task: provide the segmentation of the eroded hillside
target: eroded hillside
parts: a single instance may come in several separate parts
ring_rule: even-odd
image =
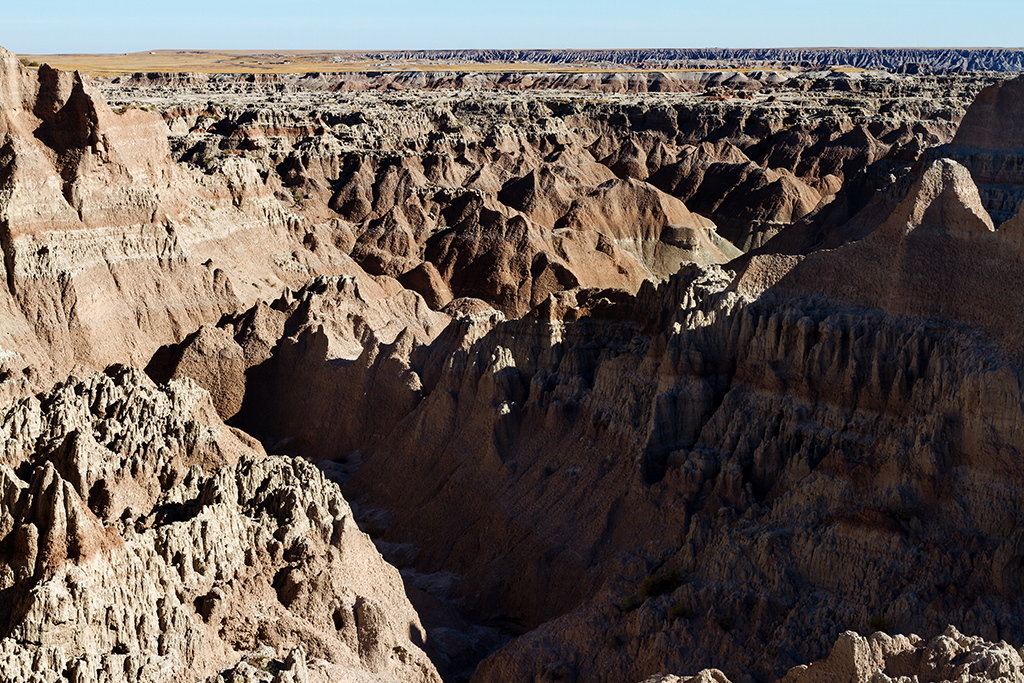
[[[393,81],[354,93],[323,83],[148,77],[104,87],[114,110],[86,79],[45,68],[31,72],[3,52],[0,75],[0,240],[4,253],[2,508],[0,647],[5,680],[137,680],[467,680],[671,681],[700,671],[700,680],[869,680],[876,671],[928,680],[1021,676],[1021,622],[1024,405],[1020,380],[1020,144],[1008,131],[1024,112],[1024,84],[985,76],[906,77],[836,74],[711,83],[676,93],[497,92],[427,80],[400,91]]]

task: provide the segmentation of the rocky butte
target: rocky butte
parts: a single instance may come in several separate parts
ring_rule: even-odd
[[[34,71],[0,50],[0,585],[0,680],[13,682],[620,681],[656,683],[1024,681],[1024,462],[1022,218],[1024,82],[988,73],[932,76],[822,71],[714,79],[672,93],[542,86],[488,90],[471,81],[364,82],[210,79],[154,74],[106,84],[44,66]]]

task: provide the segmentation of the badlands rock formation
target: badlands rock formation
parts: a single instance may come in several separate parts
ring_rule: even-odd
[[[459,291],[467,277],[457,263],[485,256],[490,281],[524,278],[531,265],[477,246],[466,257],[464,244],[497,241],[519,251],[542,252],[584,286],[614,286],[635,292],[639,277],[672,273],[681,259],[718,263],[738,255],[707,229],[711,218],[721,235],[743,250],[759,244],[831,199],[842,185],[881,159],[899,176],[925,147],[950,141],[964,112],[985,79],[866,76],[838,73],[795,75],[768,83],[754,95],[749,84],[722,79],[694,84],[699,93],[594,97],[570,93],[546,94],[541,84],[527,93],[486,91],[493,83],[458,83],[425,75],[402,92],[345,93],[350,75],[319,78],[275,78],[253,82],[197,76],[184,83],[158,74],[105,88],[113,102],[158,108],[169,122],[174,157],[205,167],[236,156],[252,160],[269,183],[280,181],[279,198],[296,200],[296,210],[311,217],[330,216],[352,222],[354,259],[371,272],[400,276],[421,260],[431,261],[446,281],[454,280],[454,296],[501,297],[497,307],[518,317],[541,299],[497,291],[487,282]],[[567,230],[582,240],[592,258],[580,264],[574,249],[547,242]],[[640,264],[639,272],[597,242],[595,232],[611,238]],[[407,75],[395,74],[366,79],[359,88],[390,88]],[[695,218],[665,194],[683,201]],[[603,88],[611,92],[628,93],[629,88]],[[505,225],[517,215],[527,222]]]
[[[795,667],[782,679],[782,683],[831,683],[837,681],[856,683],[879,683],[921,681],[933,683],[960,681],[974,683],[997,680],[1015,682],[1024,680],[1024,662],[1020,652],[1004,642],[996,644],[985,642],[982,638],[965,636],[952,626],[928,642],[915,635],[891,637],[879,631],[866,638],[852,631],[841,634],[827,659]],[[649,677],[642,683],[730,683],[721,671],[710,669],[692,677],[660,674]]]
[[[481,74],[472,67],[483,64],[510,66],[513,71],[499,73],[500,78],[514,80],[517,71],[528,65],[536,65],[541,75],[551,72],[553,66],[563,71],[600,71],[627,75],[631,69],[707,69],[748,67],[774,67],[786,73],[833,66],[843,66],[897,73],[997,71],[1018,72],[1024,70],[1024,49],[880,48],[676,48],[671,49],[618,49],[604,50],[562,49],[546,50],[516,49],[355,51],[314,53],[324,64],[324,73],[339,69],[350,71],[356,63],[376,62],[377,73],[415,66],[419,72],[429,63],[442,63],[466,82],[473,83]],[[250,74],[253,79],[265,79],[269,74]],[[458,72],[459,64],[468,67],[465,72]]]
[[[810,76],[756,90],[722,83],[696,93],[625,95],[452,91],[337,93],[273,82],[206,81],[107,85],[111,98],[159,112],[112,111],[83,77],[25,69],[1,52],[0,240],[5,256],[0,552],[0,670],[11,680],[314,680],[635,681],[698,674],[701,681],[963,679],[963,675],[1019,675],[1024,606],[1021,343],[1018,144],[991,134],[1023,116],[1020,81],[993,84],[965,109],[990,78]]]
[[[90,85],[77,76],[42,67],[37,72],[25,69],[11,53],[0,53],[3,111],[0,115],[0,241],[4,257],[0,344],[5,378],[26,376],[38,389],[78,364],[98,369],[118,360],[143,366],[156,348],[273,290],[276,282],[302,282],[307,264],[292,257],[290,246],[302,242],[300,221],[281,207],[251,164],[243,160],[227,160],[205,175],[171,163],[165,125],[154,115],[135,110],[114,114]],[[330,269],[323,256],[315,267]]]
[[[397,571],[383,561],[368,537],[359,530],[337,486],[305,460],[267,456],[257,441],[220,423],[206,392],[185,379],[158,388],[139,370],[116,366],[83,380],[71,378],[45,394],[9,405],[0,416],[3,439],[0,589],[4,595],[0,626],[0,677],[6,681],[117,681],[216,680],[219,668],[235,666],[234,680],[241,680],[239,654],[259,650],[260,666],[281,668],[275,681],[379,680],[440,681],[433,666],[414,640],[423,645],[423,629],[405,594]]]
[[[639,680],[652,672],[721,666],[729,676],[780,677],[795,664],[824,656],[842,630],[886,623],[899,630],[938,633],[952,622],[990,639],[1019,640],[1021,571],[1015,533],[1021,472],[1013,455],[1024,413],[1013,363],[1019,348],[1003,290],[994,293],[983,276],[1010,264],[982,239],[993,231],[967,168],[939,156],[941,147],[852,220],[824,237],[862,238],[839,249],[802,256],[762,252],[746,260],[740,274],[688,265],[661,285],[645,284],[635,298],[589,288],[554,295],[517,320],[476,304],[435,334],[407,307],[405,340],[371,342],[354,362],[337,363],[344,333],[310,305],[280,301],[272,307],[288,315],[278,349],[259,369],[255,386],[273,386],[269,396],[247,392],[238,419],[266,439],[294,438],[296,451],[341,460],[358,472],[345,486],[360,501],[392,511],[385,539],[418,545],[414,566],[419,572],[454,571],[463,576],[457,595],[477,618],[504,621],[526,632],[479,666],[477,681],[570,677],[580,680]],[[295,296],[349,311],[364,306],[341,282]],[[370,430],[326,428],[358,414],[378,416]],[[231,321],[217,328],[243,350],[250,332]],[[891,205],[891,215],[858,233],[881,206]],[[379,383],[388,364],[398,389]],[[819,231],[836,216],[821,210]]]
[[[929,67],[938,71],[975,71],[982,70],[1018,72],[1024,70],[1024,52],[1020,49],[878,48],[748,48],[742,49],[700,48],[694,49],[559,50],[445,50],[399,51],[358,54],[352,58],[449,60],[454,61],[500,61],[514,63],[587,63],[646,66],[654,64],[707,67],[730,63],[778,65],[790,68],[808,65],[847,65],[867,69],[905,70],[908,65]]]

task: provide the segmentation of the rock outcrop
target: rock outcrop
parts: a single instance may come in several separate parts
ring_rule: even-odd
[[[623,568],[573,610],[518,639],[480,666],[478,680],[512,679],[550,666],[572,672],[580,680],[641,679],[667,658],[692,662],[681,670],[720,665],[734,676],[754,670],[767,677],[784,675],[786,652],[802,651],[805,660],[824,656],[821,625],[888,623],[903,632],[938,633],[943,615],[990,640],[1019,641],[1017,577],[1020,571],[1013,509],[1018,505],[985,491],[1018,492],[1022,475],[1015,458],[1023,412],[1017,366],[1020,352],[1014,221],[995,229],[968,168],[943,156],[942,147],[923,160],[917,176],[896,200],[881,196],[824,240],[849,238],[832,249],[791,256],[770,253],[771,243],[746,261],[737,279],[687,280],[684,289],[663,289],[653,298],[641,291],[639,320],[649,328],[673,330],[664,342],[654,337],[646,355],[663,359],[646,384],[657,387],[649,401],[647,439],[623,451],[643,452],[649,490],[622,487],[617,504],[599,543],[579,545],[587,508],[577,502],[572,539],[558,538],[556,559],[571,553],[597,567],[594,550],[608,547],[610,530],[638,516],[646,526],[618,537],[648,562],[633,570],[633,591],[612,589],[631,570]],[[586,433],[609,418],[595,416],[598,370],[593,388],[578,405],[574,436],[589,445],[563,451],[600,453],[603,440]],[[778,657],[772,671],[745,653],[765,646]],[[645,514],[625,506],[640,499],[652,504]],[[575,480],[582,489],[608,491],[606,485]],[[996,117],[1017,118],[1014,107],[1002,107]],[[665,301],[681,301],[681,310],[667,314]],[[600,633],[613,633],[601,646],[580,646],[598,641]]]
[[[635,292],[644,277],[665,278],[683,259],[715,264],[739,255],[733,248],[752,249],[828,202],[847,181],[883,158],[899,176],[925,147],[951,140],[960,116],[985,79],[923,78],[912,84],[890,77],[837,74],[800,74],[757,94],[725,79],[700,84],[697,92],[605,95],[600,100],[574,93],[489,92],[463,82],[380,93],[340,92],[323,97],[329,83],[289,77],[270,82],[217,78],[166,82],[144,79],[104,86],[113,101],[158,108],[169,122],[174,157],[205,168],[235,154],[253,161],[265,177],[279,179],[278,197],[315,222],[333,214],[352,224],[351,256],[370,273],[401,277],[428,261],[455,296],[483,297],[508,315],[521,316],[550,292],[583,287],[613,287]],[[666,195],[685,202],[686,212]],[[383,88],[372,77],[365,86]],[[210,107],[210,96],[226,104]]]
[[[353,265],[343,251],[332,248],[331,226],[311,227],[282,207],[255,167],[245,159],[223,159],[204,173],[172,162],[166,126],[157,115],[136,109],[115,113],[85,78],[43,66],[37,71],[24,68],[11,52],[0,51],[0,247],[3,253],[3,286],[0,290],[0,366],[5,379],[27,379],[29,389],[43,388],[75,367],[99,369],[115,361],[144,365],[159,345],[177,341],[201,325],[252,303],[260,295],[276,294],[283,284],[299,285],[312,274]],[[319,234],[321,247],[315,256],[301,244]]]
[[[1003,123],[1016,114],[1024,110],[1024,82],[1018,79],[1001,83],[984,90],[975,101],[952,143],[943,150],[943,154],[956,160],[971,170],[972,177],[979,190],[984,206],[997,227],[1018,213],[1024,201],[1024,139],[1014,127],[1007,128]]]
[[[966,636],[950,625],[942,634],[927,642],[915,635],[891,637],[880,631],[866,638],[853,632],[843,633],[826,660],[793,669],[782,679],[784,683],[815,683],[822,681],[847,680],[858,683],[873,681],[903,681],[914,680],[937,683],[947,681],[1024,681],[1024,664],[1020,652],[1004,642],[992,643],[978,637]]]
[[[1019,205],[1023,175],[1015,172],[1020,152],[1012,135],[1002,150],[992,138],[985,142],[981,130],[1024,115],[1024,82],[1014,81],[994,85],[982,93],[965,126],[951,144],[933,148],[921,160],[915,176],[875,194],[865,208],[840,225],[828,225],[828,215],[817,228],[817,243],[828,248],[818,250],[806,243],[786,242],[787,235],[746,258],[736,288],[756,295],[765,290],[779,296],[818,295],[864,307],[874,307],[891,314],[959,322],[976,327],[997,339],[1013,358],[1022,352],[1018,332],[1024,321],[1024,314],[1014,293],[1024,291],[1017,263],[1021,252]],[[779,261],[778,251],[789,252],[794,257]]]
[[[833,683],[837,681],[853,683],[908,683],[912,681],[936,683],[1004,681],[1013,682],[1024,681],[1024,663],[1021,652],[1004,642],[994,643],[961,634],[955,627],[951,626],[928,642],[915,635],[892,637],[879,630],[867,637],[851,631],[841,634],[827,659],[793,668],[781,679],[782,683]],[[657,674],[646,679],[642,683],[729,683],[729,679],[719,670],[707,669],[694,676],[679,676],[672,674]]]
[[[78,681],[194,680],[233,666],[236,680],[263,680],[240,677],[242,668],[257,666],[244,652],[255,652],[265,664],[287,654],[273,681],[379,680],[440,681],[422,649],[424,632],[405,594],[398,572],[380,557],[369,538],[359,530],[338,488],[305,460],[265,455],[257,441],[219,423],[208,394],[186,379],[158,388],[141,371],[115,367],[85,380],[70,379],[47,394],[4,407],[0,421],[3,440],[0,587],[4,596],[0,618],[0,670],[4,681],[58,681],[68,675]]]

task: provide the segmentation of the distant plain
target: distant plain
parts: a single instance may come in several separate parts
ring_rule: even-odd
[[[113,77],[133,72],[256,73],[300,74],[322,72],[400,71],[505,72],[523,71],[553,73],[684,71],[708,70],[701,68],[670,68],[639,65],[559,62],[555,63],[532,62],[479,61],[470,59],[446,60],[390,58],[387,52],[282,50],[278,51],[238,50],[156,50],[142,52],[107,54],[29,54],[19,55],[25,63],[35,62],[63,70],[78,71],[97,77]]]

